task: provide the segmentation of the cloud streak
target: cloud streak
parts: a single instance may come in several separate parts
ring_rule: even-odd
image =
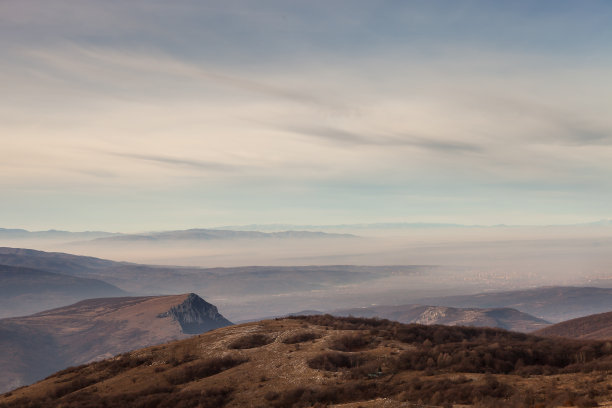
[[[342,112],[350,110],[345,105],[302,89],[298,89],[279,83],[273,83],[263,80],[253,79],[245,69],[238,75],[211,70],[198,63],[174,57],[169,54],[157,51],[147,53],[123,51],[103,47],[83,46],[75,44],[52,51],[44,49],[29,50],[24,53],[25,57],[33,61],[33,67],[42,65],[41,71],[54,72],[64,78],[86,78],[92,85],[94,81],[107,80],[99,73],[114,72],[120,76],[131,73],[133,77],[128,84],[108,83],[112,87],[118,85],[124,86],[151,85],[151,75],[156,75],[155,81],[165,82],[163,77],[180,79],[213,84],[251,94],[309,106],[316,108]]]
[[[442,153],[478,153],[483,151],[482,147],[471,143],[443,140],[432,138],[413,136],[408,135],[396,136],[375,135],[367,136],[360,134],[330,127],[303,127],[295,126],[285,128],[286,131],[324,140],[334,143],[345,144],[356,146],[363,145],[368,146],[391,147],[414,147]]]
[[[241,166],[230,165],[226,163],[196,160],[166,156],[146,154],[111,152],[105,152],[106,154],[118,157],[166,165],[192,168],[209,171],[220,172],[235,172],[245,167]]]

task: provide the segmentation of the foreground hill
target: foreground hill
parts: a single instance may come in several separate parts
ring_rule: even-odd
[[[453,326],[495,327],[520,332],[531,332],[551,325],[547,321],[510,308],[491,308],[487,309],[469,308],[456,308],[441,306],[411,305],[401,305],[399,306],[378,306],[340,310],[330,313],[336,316],[377,317],[407,323],[415,323],[429,325],[435,324]]]
[[[108,283],[95,279],[83,278],[29,268],[4,265],[0,265],[0,318],[31,313],[72,303],[88,298],[122,296],[127,295],[124,291]]]
[[[599,340],[612,339],[612,312],[608,312],[574,319],[562,322],[543,329],[536,332],[537,335],[546,336],[555,336],[580,339],[592,339]]]
[[[0,391],[5,391],[38,380],[59,369],[114,355],[125,351],[182,338],[232,324],[219,314],[216,307],[193,294],[171,296],[107,298],[86,300],[69,306],[43,312],[30,316],[0,320],[0,366],[3,372],[0,378]]]
[[[418,303],[433,304],[454,307],[497,308],[510,307],[552,322],[557,322],[612,310],[612,288],[582,287],[542,287],[532,289],[490,293],[480,293],[468,295],[421,299]]]
[[[353,407],[406,407],[408,402],[448,407],[457,404],[482,407],[593,406],[610,400],[612,393],[608,386],[611,379],[612,349],[604,342],[549,339],[495,329],[410,325],[375,319],[337,318],[327,315],[263,321],[219,329],[188,339],[127,353],[107,360],[64,370],[40,382],[0,396],[0,407],[135,407],[268,407],[277,408],[322,406]]]

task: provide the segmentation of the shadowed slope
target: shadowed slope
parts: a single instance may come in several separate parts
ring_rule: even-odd
[[[125,292],[111,284],[95,279],[84,278],[29,268],[4,265],[0,265],[0,318],[32,313],[47,308],[47,309],[73,303],[83,299],[99,297],[126,296]]]
[[[556,336],[569,338],[601,340],[612,339],[612,312],[607,312],[583,317],[570,320],[559,323],[535,332],[535,334],[543,336]]]

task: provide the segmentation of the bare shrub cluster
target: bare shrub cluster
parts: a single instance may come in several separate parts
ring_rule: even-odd
[[[302,331],[285,338],[282,342],[286,344],[295,344],[315,340],[321,337],[321,336],[314,332],[308,331]]]
[[[194,381],[217,374],[221,372],[234,367],[248,361],[247,358],[231,356],[226,356],[224,357],[216,357],[203,360],[199,360],[193,363],[174,369],[165,376],[166,380],[171,384],[176,385],[184,384],[189,382]]]
[[[259,347],[269,344],[275,340],[270,337],[263,334],[249,334],[251,335],[244,336],[238,339],[231,343],[228,347],[232,349],[247,349]]]

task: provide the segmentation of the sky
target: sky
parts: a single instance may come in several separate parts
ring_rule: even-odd
[[[0,0],[0,228],[136,231],[267,223],[318,224],[394,222],[447,222],[469,224],[566,224],[612,218],[612,4],[608,1],[495,1],[271,0],[267,1],[47,0]]]

